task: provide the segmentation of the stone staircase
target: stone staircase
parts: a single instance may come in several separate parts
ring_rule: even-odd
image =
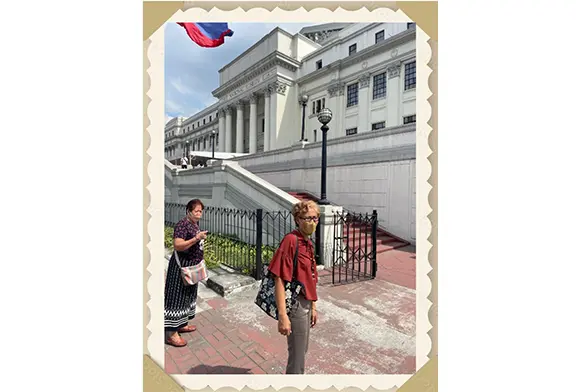
[[[372,239],[370,233],[365,233],[368,229],[364,226],[357,226],[353,224],[344,226],[344,236],[348,237],[349,244],[354,248],[363,248],[367,246],[369,250],[372,244]],[[400,248],[409,245],[410,243],[378,227],[376,237],[377,247],[376,249],[378,254],[394,249]],[[309,193],[300,191],[288,191],[289,194],[300,200],[312,200],[317,202],[319,199],[315,196]]]

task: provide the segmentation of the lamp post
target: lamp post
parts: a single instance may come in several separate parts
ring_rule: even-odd
[[[186,149],[185,156],[188,161],[190,158],[190,153],[189,142],[190,141],[186,140]]]
[[[321,169],[321,198],[317,204],[324,205],[330,204],[326,198],[326,181],[327,159],[327,133],[329,129],[327,124],[331,121],[332,117],[332,113],[330,109],[324,108],[319,112],[317,117],[320,123],[322,123],[321,129],[322,133],[322,146]]]
[[[215,140],[216,130],[213,129],[210,136],[211,140],[212,148],[212,159],[214,159],[215,153]]]
[[[300,141],[304,141],[305,137],[305,110],[309,97],[305,94],[301,96],[299,101],[302,106],[302,122],[301,133],[301,137]]]

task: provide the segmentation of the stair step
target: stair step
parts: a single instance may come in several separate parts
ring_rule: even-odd
[[[346,239],[343,240],[350,246],[358,247],[358,246],[362,247],[366,246],[370,247],[372,243],[372,239],[371,236],[367,236],[355,237],[350,236]],[[387,244],[395,242],[400,242],[396,239],[385,235],[381,235],[376,237],[376,244]]]
[[[400,248],[408,245],[408,243],[399,241],[394,241],[392,242],[388,242],[384,244],[381,243],[377,244],[376,251],[377,254],[385,252],[394,249]],[[355,246],[351,243],[348,244],[350,251],[359,251],[357,250],[363,251],[367,248],[368,252],[371,252],[371,244],[365,247],[364,244]]]

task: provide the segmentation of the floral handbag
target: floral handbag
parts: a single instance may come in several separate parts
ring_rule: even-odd
[[[278,320],[277,308],[275,294],[275,283],[274,278],[268,270],[266,265],[264,272],[264,276],[257,296],[255,302],[264,312],[274,319]],[[301,283],[296,280],[296,276],[298,251],[298,240],[296,237],[296,248],[293,260],[293,267],[292,282],[285,282],[285,287],[286,309],[288,315],[296,302],[298,296],[302,290],[303,286]]]
[[[182,267],[178,255],[178,251],[175,250],[174,253],[177,264],[180,269],[181,275],[185,285],[193,285],[207,278],[207,272],[204,259],[198,264],[186,267]]]

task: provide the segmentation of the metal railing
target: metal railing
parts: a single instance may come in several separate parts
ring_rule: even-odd
[[[377,266],[376,255],[377,257],[377,236],[378,220],[377,211],[374,209],[372,214],[363,214],[347,211],[334,214],[334,224],[335,228],[339,227],[341,230],[334,230],[333,262],[332,271],[332,283],[336,284],[367,279],[372,279],[376,276]]]
[[[225,265],[237,271],[251,276],[258,280],[262,278],[266,268],[284,236],[294,230],[295,225],[290,211],[266,211],[262,209],[252,210],[242,210],[207,206],[204,210],[203,216],[199,223],[200,229],[208,231],[208,236],[204,249],[204,257],[207,261]],[[185,204],[165,203],[165,226],[174,227],[185,215],[186,208]]]

